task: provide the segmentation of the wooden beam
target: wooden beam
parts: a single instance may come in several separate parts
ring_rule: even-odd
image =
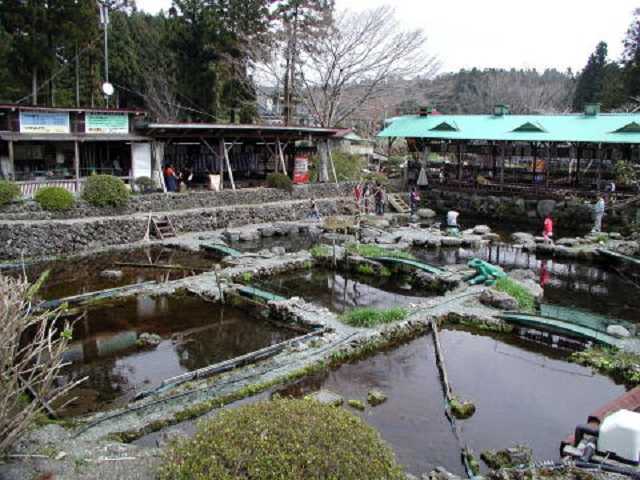
[[[15,180],[15,158],[13,141],[9,139],[8,144],[9,166],[9,172],[8,172],[10,177]]]
[[[601,189],[602,164],[603,158],[602,160],[603,155],[602,144],[599,144],[597,150],[597,157],[598,162],[597,175],[597,191],[599,192]]]
[[[283,173],[287,176],[287,170],[284,158],[283,150],[279,138],[277,138],[276,141],[277,148],[278,152],[278,156],[281,163]]]
[[[457,166],[457,172],[456,177],[458,181],[460,181],[462,177],[462,163],[463,149],[463,145],[460,141],[457,144],[457,155],[458,159]]]
[[[228,151],[225,147],[224,138],[222,139],[222,143],[224,154],[224,158],[226,165],[230,181],[232,186],[232,190],[235,191],[236,189],[235,183],[232,170],[231,167],[229,158]]]
[[[74,145],[74,165],[76,192],[79,193],[80,191],[80,163],[79,142],[75,140]]]
[[[326,141],[329,161],[332,171],[336,185],[339,183],[337,177],[335,166],[333,159],[329,142],[328,138]]]

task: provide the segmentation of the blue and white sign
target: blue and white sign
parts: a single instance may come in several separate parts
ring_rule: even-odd
[[[20,114],[20,133],[70,133],[70,121],[68,112],[36,112],[22,111]]]

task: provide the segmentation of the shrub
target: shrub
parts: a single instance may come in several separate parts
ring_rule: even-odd
[[[386,257],[408,259],[416,259],[412,254],[398,250],[388,249],[372,244],[349,244],[346,248],[349,253],[358,255],[364,257]]]
[[[153,181],[150,177],[144,176],[135,178],[135,183],[141,193],[147,193],[153,191],[155,186]]]
[[[92,205],[99,207],[121,207],[125,206],[128,200],[129,194],[127,187],[123,181],[116,177],[108,175],[93,175],[86,180],[83,192],[83,198]]]
[[[7,204],[14,200],[20,196],[20,190],[17,184],[13,182],[8,181],[4,180],[0,180],[0,206]]]
[[[368,307],[366,308],[357,308],[343,314],[339,317],[341,321],[351,326],[358,327],[365,327],[370,328],[381,324],[385,324],[403,320],[408,316],[408,311],[402,308],[394,308],[383,310]]]
[[[613,173],[616,182],[620,185],[626,186],[632,184],[636,181],[638,177],[637,172],[631,162],[623,160],[618,160],[615,164],[613,168]]]
[[[31,400],[34,394],[38,397],[51,401],[62,398],[78,384],[70,382],[63,385],[58,382],[68,344],[71,339],[71,331],[68,324],[62,325],[59,319],[62,309],[34,314],[32,302],[40,286],[46,278],[46,272],[35,285],[30,285],[25,279],[14,279],[0,275],[0,296],[3,300],[0,309],[2,324],[0,331],[0,363],[2,370],[0,377],[0,457],[16,444],[22,434],[29,430],[42,416],[42,406],[40,402]]]
[[[293,189],[293,184],[291,179],[287,175],[280,173],[273,173],[268,175],[266,180],[268,188],[274,188],[284,190],[291,192]]]
[[[525,288],[507,276],[497,279],[495,286],[497,290],[504,292],[515,298],[518,303],[520,310],[527,312],[535,312],[535,297]]]
[[[376,480],[380,479],[397,480],[405,478],[390,449],[384,443],[377,432],[358,417],[341,408],[322,404],[313,400],[278,399],[223,411],[216,417],[200,423],[196,435],[192,438],[176,442],[169,446],[159,478],[166,480],[193,479],[243,479],[282,480],[307,479]]]
[[[53,211],[62,211],[70,209],[74,204],[75,200],[73,194],[67,190],[61,187],[44,187],[36,192],[35,199],[44,210]]]
[[[613,376],[621,380],[626,384],[632,386],[640,384],[640,355],[631,352],[627,352],[613,348],[601,347],[592,347],[580,352],[574,352],[571,356],[571,360],[582,365],[591,367],[599,371]]]

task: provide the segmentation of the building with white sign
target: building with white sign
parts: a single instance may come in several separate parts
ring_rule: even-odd
[[[150,138],[135,132],[135,121],[141,119],[146,115],[144,111],[123,109],[58,108],[0,104],[0,178],[10,179],[19,183],[24,194],[31,195],[42,186],[60,185],[72,191],[79,191],[84,178],[92,174],[108,174],[120,177],[128,182],[140,176],[151,176],[151,155]]]

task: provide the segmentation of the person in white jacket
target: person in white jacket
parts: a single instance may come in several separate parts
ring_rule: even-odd
[[[592,232],[597,233],[601,232],[602,228],[602,222],[605,211],[605,202],[603,197],[599,194],[598,199],[593,208],[594,218],[594,226]]]

